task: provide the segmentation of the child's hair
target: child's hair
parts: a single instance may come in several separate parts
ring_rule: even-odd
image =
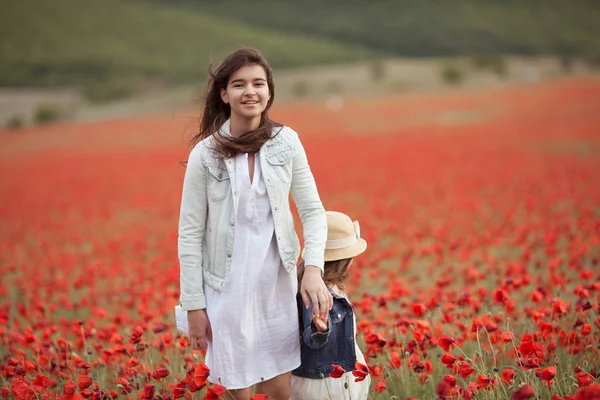
[[[344,259],[331,261],[326,261],[324,265],[324,274],[323,279],[326,285],[330,286],[337,285],[338,289],[344,290],[345,286],[344,284],[349,276],[348,270],[353,258],[348,258]],[[301,282],[306,268],[303,260],[298,267],[297,271],[299,286]]]
[[[200,118],[200,131],[191,138],[190,145],[194,145],[203,139],[213,135],[215,140],[213,148],[218,154],[224,157],[232,157],[240,153],[256,153],[266,141],[271,138],[273,128],[282,125],[270,120],[267,112],[273,104],[275,94],[275,90],[272,70],[268,62],[258,50],[253,48],[241,48],[232,53],[214,70],[209,67],[209,78],[206,84],[204,94],[204,105],[203,112]],[[230,116],[231,112],[230,105],[223,102],[221,96],[221,90],[226,88],[231,77],[238,69],[251,65],[260,65],[265,71],[270,97],[265,109],[261,116],[261,120],[258,128],[237,138],[226,137],[218,133],[222,125]]]

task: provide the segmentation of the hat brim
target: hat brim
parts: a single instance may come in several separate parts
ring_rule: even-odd
[[[325,262],[345,259],[355,257],[361,254],[367,249],[367,243],[364,239],[360,238],[351,246],[339,249],[326,249],[324,255],[324,260]],[[304,260],[305,249],[302,249],[301,256]]]

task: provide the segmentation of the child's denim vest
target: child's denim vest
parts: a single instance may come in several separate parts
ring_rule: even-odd
[[[355,369],[356,356],[354,332],[353,309],[348,300],[330,290],[333,296],[333,306],[329,313],[329,331],[320,334],[312,322],[312,315],[313,307],[306,309],[301,299],[298,300],[301,334],[301,365],[291,373],[296,376],[317,379],[329,376],[333,369],[332,364],[338,364],[347,371],[351,371]]]

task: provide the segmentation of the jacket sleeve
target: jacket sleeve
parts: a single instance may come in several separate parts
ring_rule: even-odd
[[[292,197],[296,205],[302,222],[305,252],[304,257],[305,265],[319,267],[323,273],[325,244],[327,239],[327,223],[325,211],[318,192],[315,180],[311,171],[304,148],[296,132],[292,131],[295,151],[292,174],[291,189]]]
[[[187,311],[206,308],[203,284],[202,249],[206,227],[208,205],[207,196],[207,181],[206,168],[202,163],[201,145],[197,145],[190,153],[184,177],[178,233],[178,255],[180,266],[180,302],[183,310]]]
[[[319,332],[316,327],[312,322],[312,316],[313,310],[312,301],[309,309],[305,308],[302,302],[299,303],[300,310],[299,311],[302,316],[303,325],[302,334],[302,339],[306,345],[313,349],[319,348],[325,345],[329,340],[333,327],[331,322],[331,318],[328,317],[328,332]]]

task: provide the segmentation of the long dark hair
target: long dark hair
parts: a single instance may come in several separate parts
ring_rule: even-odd
[[[214,71],[211,64],[209,71],[209,77],[204,90],[204,105],[202,114],[200,118],[200,124],[199,132],[194,135],[190,142],[190,147],[213,134],[214,141],[212,147],[219,155],[226,158],[233,157],[240,153],[247,153],[254,154],[261,148],[264,143],[272,137],[273,128],[282,126],[268,117],[268,111],[272,106],[275,95],[275,91],[272,68],[262,54],[256,48],[242,48],[231,53]],[[250,65],[259,65],[265,70],[270,97],[265,109],[262,114],[260,123],[257,129],[247,132],[236,138],[225,136],[219,131],[221,127],[231,115],[230,105],[223,102],[221,96],[221,89],[226,89],[232,75],[241,68]]]

